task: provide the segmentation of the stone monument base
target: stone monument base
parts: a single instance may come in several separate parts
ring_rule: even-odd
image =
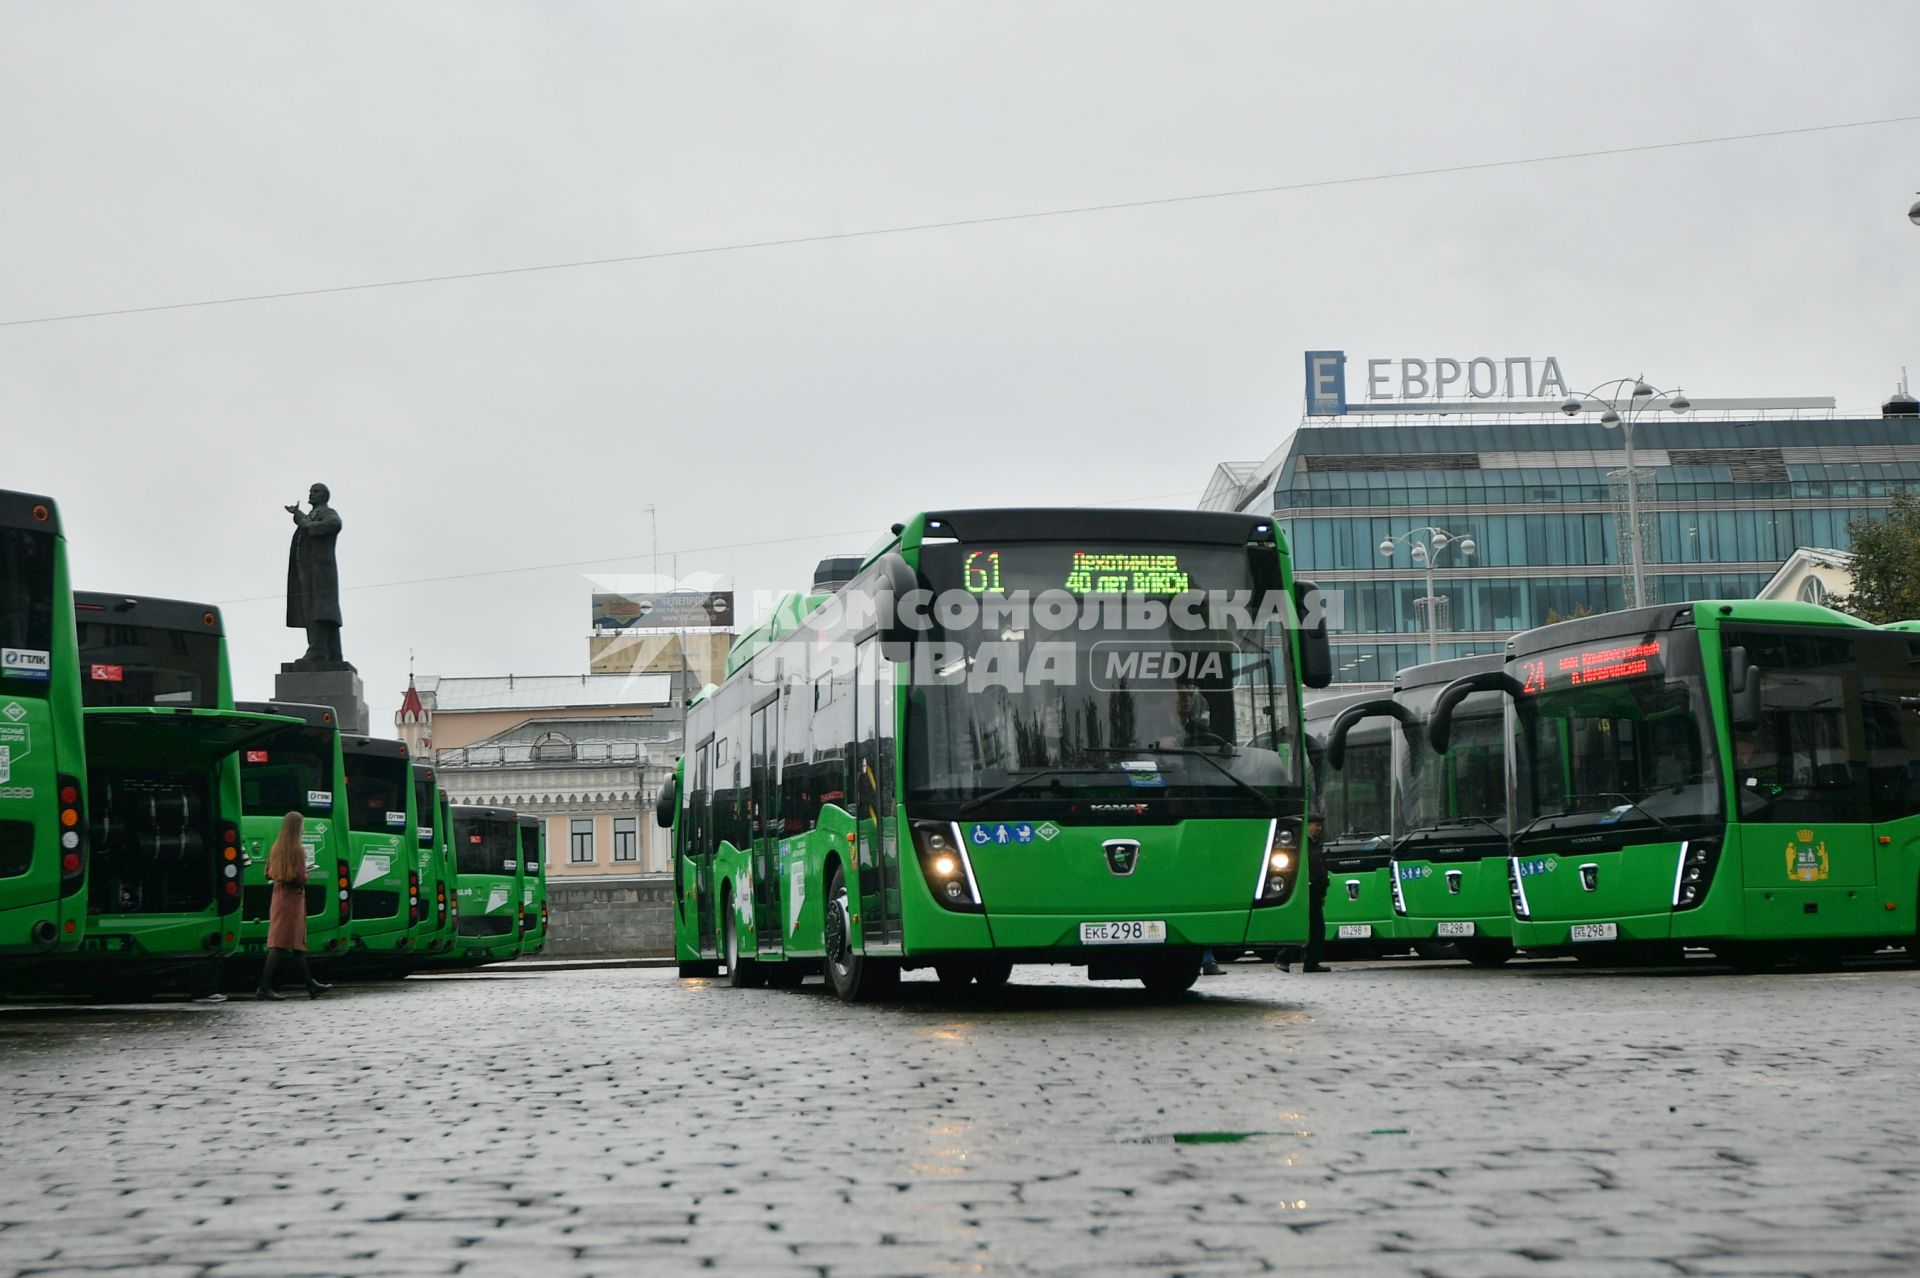
[[[300,662],[284,663],[275,680],[275,699],[290,703],[324,705],[333,709],[341,731],[353,735],[368,735],[369,713],[364,698],[362,682],[354,666],[344,662]]]

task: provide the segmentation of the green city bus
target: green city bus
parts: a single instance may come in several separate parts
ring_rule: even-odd
[[[1913,945],[1920,865],[1920,635],[1883,629],[1810,603],[1741,600],[1648,607],[1564,622],[1523,633],[1509,642],[1504,684],[1509,701],[1510,889],[1515,944],[1526,951],[1573,952],[1598,959],[1677,957],[1682,945],[1707,947],[1740,966],[1823,961],[1890,942]],[[1432,732],[1436,748],[1448,747],[1454,710],[1470,693],[1456,688],[1436,704]]]
[[[456,804],[451,809],[457,873],[457,940],[452,956],[466,963],[486,963],[516,958],[520,951],[520,929],[524,897],[518,816],[512,809]]]
[[[827,560],[812,596],[790,596],[734,649],[723,684],[703,691],[688,707],[686,756],[656,812],[674,831],[677,955],[683,975],[727,973],[731,984],[791,986],[822,968],[834,992],[850,1002],[885,995],[904,969],[931,967],[945,984],[1001,984],[1016,963],[1083,963],[1092,979],[1137,979],[1163,995],[1191,986],[1204,948],[1265,948],[1304,941],[1309,903],[1297,892],[1305,810],[1299,686],[1329,681],[1325,631],[1271,519],[1214,512],[991,509],[914,515],[860,561]]]
[[[257,961],[264,956],[268,931],[272,886],[266,875],[267,856],[287,813],[297,811],[305,818],[303,839],[309,876],[306,894],[308,952],[317,955],[334,955],[346,949],[350,916],[350,852],[342,739],[331,707],[270,701],[239,703],[239,710],[297,718],[300,724],[251,745],[241,752],[244,870],[240,949],[251,990]]]
[[[346,781],[351,877],[350,953],[363,964],[377,965],[412,955],[414,927],[420,922],[421,906],[415,790],[408,747],[396,740],[351,736],[342,742]]]
[[[1334,959],[1375,958],[1403,947],[1394,901],[1391,866],[1393,741],[1385,715],[1393,710],[1391,698],[1374,693],[1350,693],[1317,699],[1307,704],[1305,726],[1312,773],[1310,806],[1323,820],[1323,834],[1310,854],[1324,860],[1329,882],[1323,920],[1326,957]]]
[[[521,841],[521,863],[523,874],[520,954],[524,957],[540,953],[545,948],[548,918],[544,846],[544,818],[523,814],[519,818]]]
[[[1508,888],[1503,657],[1491,654],[1431,663],[1405,669],[1397,675],[1394,702],[1408,713],[1394,732],[1393,843],[1393,902],[1403,936],[1428,957],[1451,951],[1477,966],[1497,967],[1513,957],[1512,920]],[[1435,703],[1444,692],[1458,686],[1467,692],[1453,710],[1450,746],[1443,755],[1430,744],[1429,721]]]
[[[451,830],[446,818],[446,799],[438,787],[434,765],[415,759],[411,765],[417,827],[420,920],[411,931],[415,954],[436,955],[451,949],[455,938],[454,917],[452,912],[455,878],[449,854]]]
[[[89,806],[88,919],[82,949],[51,973],[60,984],[147,990],[177,988],[201,994],[219,989],[223,961],[237,951],[242,901],[241,790],[239,754],[246,748],[302,723],[294,717],[235,710],[225,639],[218,608],[202,603],[79,591],[74,597],[82,678]]]
[[[82,942],[87,915],[87,791],[79,663],[65,541],[55,503],[48,497],[0,490],[0,966],[75,949]]]

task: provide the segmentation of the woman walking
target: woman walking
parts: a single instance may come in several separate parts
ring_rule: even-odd
[[[267,876],[272,884],[267,953],[255,997],[265,1000],[282,1000],[274,987],[275,969],[282,955],[288,953],[298,974],[304,980],[311,998],[317,998],[332,987],[313,979],[306,964],[306,852],[303,842],[304,820],[300,812],[288,812],[284,819],[267,858]]]

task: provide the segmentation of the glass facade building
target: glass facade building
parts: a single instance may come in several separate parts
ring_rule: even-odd
[[[1424,525],[1474,539],[1475,553],[1463,557],[1457,542],[1435,557],[1439,659],[1501,650],[1511,634],[1563,618],[1624,608],[1632,602],[1624,441],[1589,416],[1579,419],[1470,421],[1371,417],[1309,418],[1264,465],[1221,467],[1203,505],[1248,508],[1268,500],[1293,549],[1297,571],[1335,597],[1335,675],[1339,683],[1387,684],[1399,669],[1428,660],[1425,571],[1402,540],[1388,561],[1378,545]],[[1920,417],[1817,417],[1717,420],[1648,413],[1633,423],[1643,560],[1649,602],[1752,597],[1800,546],[1847,550],[1851,518],[1884,512],[1889,493],[1920,488]]]

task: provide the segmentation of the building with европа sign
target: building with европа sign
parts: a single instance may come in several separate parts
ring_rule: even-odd
[[[1559,619],[1629,607],[1633,590],[1625,425],[1631,425],[1644,580],[1649,601],[1755,597],[1803,546],[1846,552],[1850,519],[1884,512],[1890,493],[1920,488],[1920,405],[1903,388],[1873,413],[1839,414],[1831,398],[1690,400],[1670,390],[1641,395],[1630,377],[1566,415],[1565,400],[1588,393],[1555,359],[1348,360],[1340,351],[1307,353],[1307,412],[1262,462],[1220,464],[1200,504],[1205,509],[1274,511],[1303,578],[1320,583],[1329,598],[1336,684],[1388,686],[1399,669],[1428,661],[1430,612],[1438,659],[1501,651],[1510,635]],[[1453,543],[1432,556],[1434,596],[1409,548],[1425,526],[1445,530]],[[1626,421],[1610,430],[1600,419],[1609,406]],[[1389,561],[1380,546],[1398,538]]]

